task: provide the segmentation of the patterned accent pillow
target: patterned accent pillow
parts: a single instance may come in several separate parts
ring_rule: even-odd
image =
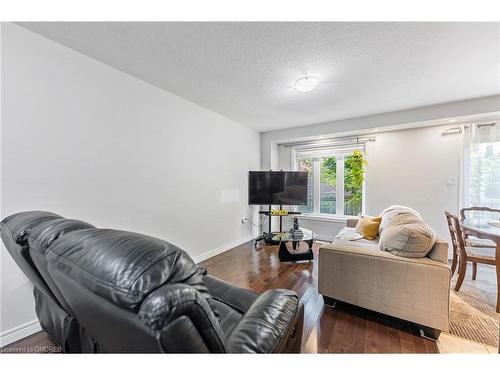
[[[359,233],[357,232],[355,228],[348,227],[344,227],[335,237],[337,239],[351,241],[362,239],[364,237]]]

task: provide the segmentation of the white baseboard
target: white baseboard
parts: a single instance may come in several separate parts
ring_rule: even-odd
[[[246,237],[237,240],[230,243],[225,244],[215,249],[211,250],[193,258],[193,259],[195,263],[199,263],[210,258],[227,251],[231,249],[252,240],[257,236],[252,234]]]
[[[41,327],[38,320],[34,320],[30,322],[28,322],[8,330],[4,332],[0,335],[0,347],[3,347],[17,341],[22,339],[37,332],[41,331]]]

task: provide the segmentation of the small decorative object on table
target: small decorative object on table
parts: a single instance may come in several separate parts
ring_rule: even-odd
[[[273,238],[274,241],[279,241],[279,248],[278,255],[281,262],[313,260],[313,253],[312,249],[314,240],[316,238],[316,234],[309,230],[304,228],[296,230],[292,228],[289,232],[284,232],[276,234]],[[298,249],[300,242],[305,242],[307,245],[307,249],[303,250]]]
[[[293,222],[293,226],[289,231],[293,239],[300,239],[303,237],[303,233],[299,226],[298,219],[297,217],[294,217]]]

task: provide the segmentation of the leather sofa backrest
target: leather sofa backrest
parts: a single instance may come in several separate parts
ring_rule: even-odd
[[[95,229],[94,226],[84,221],[64,218],[56,218],[41,223],[32,229],[27,237],[27,240],[30,250],[40,254],[45,255],[49,246],[55,241],[64,235],[77,230],[91,229]]]
[[[40,274],[31,257],[27,240],[29,233],[37,226],[44,222],[62,218],[61,216],[53,213],[42,211],[28,211],[11,215],[2,220],[0,224],[0,229],[1,237],[8,251],[14,260],[28,278],[34,285],[38,289],[49,298],[53,299],[56,304],[60,303],[48,286]]]
[[[37,269],[53,293],[66,311],[72,312],[71,308],[55,284],[47,268],[46,252],[48,247],[55,241],[70,232],[78,230],[91,229],[96,227],[83,221],[61,218],[53,219],[42,222],[31,230],[27,237],[27,241],[31,258]]]
[[[94,340],[86,334],[83,328],[79,326],[62,294],[55,286],[46,269],[46,261],[40,246],[34,244],[33,240],[43,232],[45,238],[43,247],[47,246],[52,242],[69,231],[78,229],[82,226],[75,221],[65,219],[61,216],[53,213],[42,211],[30,211],[13,214],[4,219],[0,225],[2,239],[7,249],[18,265],[34,285],[35,308],[37,316],[42,327],[56,344],[61,346],[64,352],[94,352]],[[34,251],[29,246],[35,245],[38,251]],[[71,224],[60,224],[67,222]]]
[[[48,246],[46,255],[49,272],[79,321],[97,342],[102,352],[157,352],[172,351],[195,352],[223,352],[224,348],[220,326],[209,305],[211,297],[203,281],[201,270],[184,251],[165,241],[152,237],[130,232],[107,229],[86,229],[68,233]]]
[[[59,271],[63,271],[91,291],[121,307],[130,310],[136,310],[142,302],[152,291],[166,283],[184,283],[195,287],[207,300],[211,299],[199,269],[185,252],[165,241],[153,237],[131,232],[109,229],[90,229],[88,230],[69,233],[50,247],[46,256]]]

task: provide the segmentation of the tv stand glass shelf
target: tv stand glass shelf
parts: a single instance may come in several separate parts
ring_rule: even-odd
[[[278,232],[273,235],[272,240],[279,243],[279,258],[281,262],[312,260],[313,258],[313,253],[312,249],[315,238],[318,236],[310,230],[301,227],[300,230],[295,232]],[[305,250],[298,250],[301,241],[305,242],[308,248]]]

